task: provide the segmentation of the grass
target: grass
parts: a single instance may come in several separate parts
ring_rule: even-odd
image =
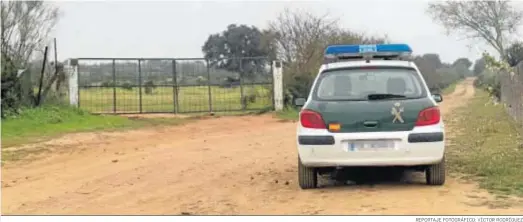
[[[459,82],[455,82],[451,84],[444,89],[442,90],[442,94],[445,95],[446,95],[450,94],[454,92],[456,87],[458,83],[461,83]]]
[[[299,110],[295,108],[291,107],[287,107],[281,111],[276,112],[276,116],[281,119],[283,120],[290,121],[294,121],[299,119]]]
[[[210,110],[209,99],[209,88],[211,93],[211,100],[213,111],[217,112],[222,111],[227,111],[242,110],[241,91],[240,87],[230,88],[223,88],[216,86],[186,86],[178,88],[178,98],[176,108],[178,113],[207,112]],[[115,93],[112,88],[92,87],[90,88],[81,88],[79,94],[80,107],[88,111],[98,113],[110,113],[114,111],[113,98],[116,98],[116,112],[124,112],[131,113],[140,111],[140,96],[139,88],[136,87],[129,90],[117,87]],[[151,94],[145,94],[145,90],[142,88],[142,112],[173,112],[175,108],[175,99],[172,87],[156,87]],[[260,85],[249,85],[243,86],[243,95],[255,95],[256,100],[248,105],[246,109],[264,109],[268,107],[272,107],[270,84]]]
[[[52,137],[67,133],[86,131],[128,128],[161,124],[176,124],[183,121],[180,119],[173,118],[151,119],[132,119],[120,116],[102,115],[93,115],[86,111],[66,106],[46,106],[38,108],[24,110],[21,115],[2,120],[1,133],[2,141],[2,148],[18,145],[30,142],[35,142]]]
[[[479,182],[481,187],[500,195],[513,195],[523,196],[523,145],[516,124],[511,117],[507,114],[502,105],[495,105],[489,101],[490,99],[487,93],[481,90],[476,90],[476,95],[467,106],[457,110],[455,114],[456,118],[450,119],[446,124],[454,129],[462,129],[454,135],[449,135],[450,142],[447,148],[447,160],[449,165],[449,169],[455,172],[463,173],[474,176]]]

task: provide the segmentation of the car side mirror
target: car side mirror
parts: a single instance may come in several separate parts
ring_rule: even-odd
[[[434,100],[438,103],[442,102],[443,100],[443,98],[441,94],[433,94],[432,96]]]
[[[306,99],[302,98],[299,98],[295,99],[295,103],[294,101],[295,106],[301,107],[304,106],[305,102],[306,104]]]

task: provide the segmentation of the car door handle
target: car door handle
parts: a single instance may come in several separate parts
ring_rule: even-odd
[[[378,122],[376,121],[366,121],[362,124],[366,127],[376,127],[378,124]]]

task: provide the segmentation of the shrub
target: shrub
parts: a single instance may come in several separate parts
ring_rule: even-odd
[[[495,72],[485,70],[482,74],[478,75],[475,81],[474,82],[474,86],[480,88],[486,89],[490,94],[490,96],[494,96],[498,98],[500,98],[501,94],[501,83],[498,74],[494,73]]]
[[[128,90],[132,90],[133,88],[132,84],[128,82],[123,82],[125,83],[122,83],[120,87],[123,89]]]
[[[294,107],[294,99],[299,98],[307,98],[314,79],[313,75],[307,74],[294,74],[290,74],[291,77],[286,79],[288,81],[284,81],[284,106]]]
[[[20,82],[18,78],[18,74],[17,70],[12,62],[8,56],[2,55],[2,59],[1,81],[1,117],[4,118],[11,115],[15,115],[19,113],[22,105],[22,88]]]
[[[153,94],[153,90],[155,87],[155,85],[153,81],[151,80],[149,80],[144,83],[145,90],[145,94]]]
[[[101,83],[101,87],[113,87],[116,85],[112,82],[114,81],[104,81]]]

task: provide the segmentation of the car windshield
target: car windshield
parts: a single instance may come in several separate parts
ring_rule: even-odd
[[[322,73],[315,91],[315,97],[319,100],[368,100],[374,98],[388,99],[392,98],[396,99],[400,98],[403,99],[422,98],[425,94],[420,79],[414,69],[406,68],[379,67],[375,68],[368,68],[360,69],[356,68],[344,69],[328,70]]]

